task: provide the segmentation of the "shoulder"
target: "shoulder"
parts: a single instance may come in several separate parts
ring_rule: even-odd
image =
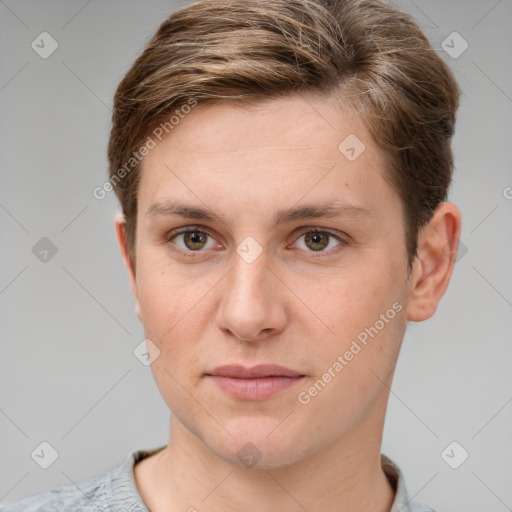
[[[422,503],[414,502],[409,498],[409,494],[407,490],[404,476],[398,465],[385,455],[381,453],[381,465],[387,477],[395,491],[395,497],[390,512],[438,512],[433,508]]]
[[[146,507],[137,489],[133,473],[133,468],[138,462],[163,449],[165,445],[149,450],[134,450],[129,452],[122,465],[93,478],[75,485],[56,487],[7,505],[0,505],[0,512],[62,512],[66,511],[79,512],[100,512],[104,511],[115,512],[148,512]]]
[[[105,509],[106,497],[105,489],[107,485],[109,473],[105,474],[75,485],[63,486],[50,489],[29,497],[25,498],[20,501],[0,507],[0,512],[53,512],[69,510],[80,512],[91,512]]]
[[[409,508],[410,506],[410,512],[437,512],[435,509],[429,506],[419,503],[415,502],[411,502]]]

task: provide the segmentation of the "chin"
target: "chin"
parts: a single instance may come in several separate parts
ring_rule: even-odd
[[[281,426],[274,418],[267,418],[263,420],[248,417],[230,423],[226,427],[231,436],[222,429],[212,438],[205,441],[212,451],[227,462],[242,467],[250,469],[274,469],[287,466],[299,460],[303,454],[304,449],[298,449],[299,446],[303,447],[304,443],[299,434],[295,435],[285,429],[284,422]]]

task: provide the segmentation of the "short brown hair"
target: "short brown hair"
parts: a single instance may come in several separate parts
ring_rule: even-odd
[[[341,101],[351,102],[361,116],[378,145],[385,150],[388,178],[402,200],[404,215],[404,226],[409,272],[417,252],[417,238],[419,231],[430,219],[437,205],[446,200],[453,169],[451,144],[460,92],[452,73],[432,48],[414,20],[408,15],[378,0],[199,0],[175,12],[165,20],[119,84],[114,97],[112,125],[108,148],[109,179],[121,204],[126,223],[127,243],[131,257],[135,262],[135,235],[140,161],[133,156],[156,127],[193,100],[199,106],[225,100],[248,104],[301,92],[336,95]]]

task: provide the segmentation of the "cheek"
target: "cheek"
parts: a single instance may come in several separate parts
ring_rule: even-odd
[[[171,279],[169,273],[160,265],[148,265],[142,267],[138,277],[138,292],[145,333],[146,337],[152,340],[158,347],[164,353],[178,349],[180,337],[179,333],[181,326],[180,319],[186,318],[186,314],[192,308],[184,291],[184,284],[178,275]]]
[[[140,305],[146,337],[150,339],[158,348],[162,357],[160,364],[164,361],[166,366],[180,372],[182,375],[190,368],[199,349],[199,343],[204,337],[204,333],[212,316],[212,295],[208,293],[216,283],[212,278],[194,276],[190,273],[186,275],[182,272],[170,268],[168,263],[160,264],[154,261],[147,260],[146,266],[141,261],[141,271],[138,280],[138,289]]]
[[[395,366],[401,339],[403,334],[403,317],[392,309],[388,315],[389,322],[383,326],[374,320],[369,324],[364,315],[357,318],[347,315],[345,323],[350,326],[345,333],[338,334],[333,344],[319,344],[316,352],[318,363],[318,373],[312,377],[302,391],[299,406],[310,419],[311,428],[329,432],[338,432],[342,429],[348,431],[372,410],[373,406],[377,401],[384,405],[393,370]],[[306,401],[310,402],[306,405],[302,405]]]
[[[320,375],[330,369],[338,377],[332,380],[338,382],[333,387],[339,388],[341,395],[350,388],[350,396],[357,400],[373,394],[375,389],[382,385],[376,375],[385,380],[394,367],[405,328],[403,293],[400,283],[401,270],[391,260],[386,263],[382,258],[380,264],[365,265],[364,268],[352,269],[344,275],[330,281],[321,301],[317,298],[315,302],[322,318],[332,331],[327,337],[332,341],[319,344],[315,350],[321,364],[319,368]],[[341,355],[343,370],[334,371],[333,366]]]
[[[176,274],[171,277],[170,273],[155,266],[149,271],[141,272],[139,283],[139,299],[143,320],[145,337],[154,343],[158,355],[150,365],[153,377],[166,404],[179,417],[190,413],[190,396],[186,390],[191,391],[199,378],[198,372],[201,368],[200,351],[196,341],[201,339],[203,327],[200,323],[200,318],[209,318],[206,311],[207,303],[199,300],[204,294],[200,287],[196,287]]]
[[[365,265],[341,270],[329,278],[323,280],[322,285],[316,289],[313,299],[318,316],[331,328],[330,337],[335,339],[348,341],[355,337],[366,328],[371,326],[397,301],[401,301],[401,294],[398,285],[398,274],[391,263],[377,265],[370,261]],[[303,289],[303,295],[307,297],[307,288]]]
[[[137,269],[137,283],[140,305],[144,315],[144,320],[150,327],[154,327],[165,324],[175,324],[180,317],[180,313],[184,314],[184,310],[190,310],[194,294],[201,286],[201,280],[191,281],[178,268],[174,268],[162,248],[148,248],[142,252]]]

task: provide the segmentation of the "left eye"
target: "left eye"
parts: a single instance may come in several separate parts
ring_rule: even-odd
[[[315,252],[325,252],[330,249],[339,245],[343,245],[343,240],[339,237],[329,232],[323,231],[309,231],[302,234],[298,241],[303,240],[301,249],[309,250]],[[332,244],[333,239],[337,241],[337,244]]]

